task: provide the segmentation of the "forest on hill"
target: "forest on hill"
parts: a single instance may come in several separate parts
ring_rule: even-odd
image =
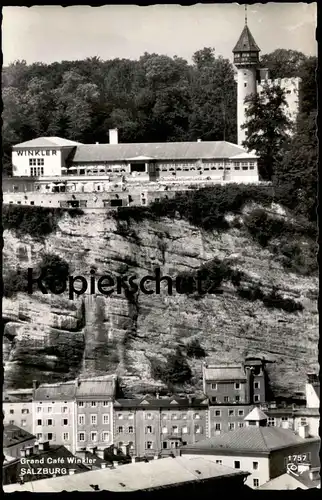
[[[17,61],[4,68],[2,73],[4,174],[11,174],[11,146],[43,135],[63,137],[85,143],[108,143],[108,130],[115,127],[119,129],[120,142],[147,142],[211,140],[224,140],[237,143],[236,110],[237,93],[233,63],[217,54],[213,48],[206,47],[193,54],[191,65],[181,57],[146,53],[137,60],[117,59],[103,61],[96,57],[78,61],[64,61],[50,64],[36,63],[29,65],[24,61]],[[298,130],[292,140],[280,141],[284,133],[275,126],[279,116],[274,114],[274,104],[263,113],[259,113],[266,118],[253,123],[253,129],[272,129],[272,135],[265,146],[261,137],[252,137],[251,147],[269,164],[269,180],[275,179],[276,183],[284,189],[291,208],[300,204],[300,212],[308,215],[311,220],[315,218],[315,206],[317,143],[315,132],[315,121],[317,106],[316,74],[317,58],[292,50],[279,49],[261,57],[261,66],[269,68],[271,78],[288,78],[298,76],[302,78],[300,97],[301,111],[298,122]]]

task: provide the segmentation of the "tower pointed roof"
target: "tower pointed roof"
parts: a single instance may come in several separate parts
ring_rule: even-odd
[[[260,52],[260,49],[256,43],[249,29],[247,24],[246,23],[236,45],[235,46],[233,50],[233,53],[238,52]]]
[[[256,407],[243,419],[246,421],[258,421],[258,422],[262,421],[267,420],[268,417],[267,416],[260,408]]]

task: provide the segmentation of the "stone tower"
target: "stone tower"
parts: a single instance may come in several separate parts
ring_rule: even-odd
[[[246,97],[257,92],[256,84],[257,78],[257,70],[259,66],[259,55],[260,49],[257,45],[247,25],[247,15],[245,15],[245,26],[233,51],[234,59],[234,64],[237,69],[237,125],[238,145],[242,145],[242,143],[245,139],[245,131],[240,128],[246,121],[245,115],[246,107],[244,102]]]

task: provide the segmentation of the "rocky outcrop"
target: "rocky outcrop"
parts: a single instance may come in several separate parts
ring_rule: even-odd
[[[284,295],[302,303],[304,308],[302,312],[289,313],[276,309],[267,309],[261,301],[250,302],[239,297],[233,286],[227,285],[222,295],[208,295],[202,298],[188,297],[177,293],[169,294],[164,283],[159,294],[147,295],[139,289],[135,294],[124,290],[105,296],[99,293],[91,294],[90,284],[85,294],[70,300],[68,291],[61,295],[46,294],[36,291],[31,295],[20,293],[14,298],[5,298],[3,302],[5,374],[5,385],[13,387],[29,387],[32,379],[47,381],[67,379],[79,374],[119,373],[128,391],[156,390],[161,383],[150,378],[150,358],[165,360],[178,344],[183,345],[193,338],[198,338],[208,357],[216,361],[241,361],[245,355],[263,355],[276,363],[269,366],[271,384],[276,395],[290,396],[296,392],[303,392],[305,373],[317,369],[318,343],[316,300],[317,279],[301,277],[285,271],[270,252],[257,245],[242,229],[232,229],[223,233],[206,233],[179,219],[118,224],[104,213],[84,215],[74,219],[66,215],[59,223],[59,229],[42,243],[29,237],[18,238],[11,232],[4,231],[4,268],[35,267],[45,252],[58,255],[69,263],[71,275],[83,275],[90,282],[90,270],[95,271],[96,281],[102,274],[117,277],[135,275],[140,278],[153,273],[158,266],[163,274],[174,277],[179,273],[196,269],[204,262],[213,258],[229,258],[234,267],[245,272],[252,279],[268,290],[275,286]],[[201,389],[201,360],[191,359],[189,363],[193,371],[193,388]],[[147,290],[152,286],[146,283]]]

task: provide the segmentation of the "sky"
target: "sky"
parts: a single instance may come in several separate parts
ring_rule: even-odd
[[[168,5],[155,5],[144,7],[132,5],[109,5],[101,7],[73,6],[64,8],[59,6],[3,7],[2,40],[3,64],[6,65],[17,60],[25,60],[29,64],[35,62],[51,63],[66,60],[79,60],[88,57],[98,56],[104,60],[116,58],[138,59],[144,52],[181,56],[190,61],[193,53],[205,47],[214,47],[216,54],[231,59],[233,49],[244,25],[244,6],[236,4],[221,4],[197,4],[192,6]],[[316,3],[307,4],[301,3],[282,4],[273,3],[248,5],[248,25],[263,55],[279,48],[298,50],[308,55],[317,55],[317,44],[315,38],[317,11]]]

